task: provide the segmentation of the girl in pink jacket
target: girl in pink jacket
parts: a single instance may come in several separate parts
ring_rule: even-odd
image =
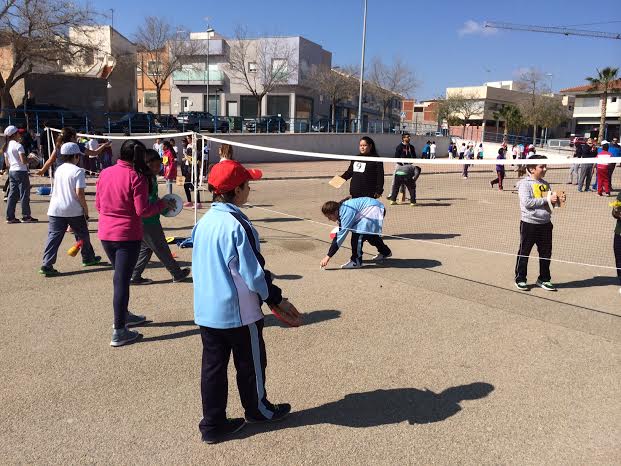
[[[176,154],[172,146],[169,141],[164,141],[163,146],[163,157],[164,173],[164,177],[166,181],[167,190],[168,194],[173,194],[173,183],[175,182],[177,175],[177,165]]]
[[[102,171],[97,183],[96,200],[96,207],[99,213],[99,221],[98,236],[107,255],[114,269],[113,283],[114,287],[113,299],[114,317],[113,335],[110,345],[114,347],[121,346],[136,340],[141,334],[127,330],[127,326],[142,324],[147,317],[129,313],[128,308],[130,281],[132,273],[137,261],[143,237],[143,228],[141,218],[155,215],[171,205],[161,200],[151,205],[148,200],[149,185],[148,168],[144,162],[145,148],[144,144],[136,140],[127,140],[121,147],[119,159],[115,165]]]

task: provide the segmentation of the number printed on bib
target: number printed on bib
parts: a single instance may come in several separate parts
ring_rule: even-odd
[[[532,185],[533,189],[533,194],[534,198],[543,198],[547,197],[547,193],[549,190],[549,186],[548,186],[544,184],[538,184],[536,183]]]
[[[354,162],[353,167],[353,171],[356,172],[362,173],[365,172],[366,164],[365,162]]]

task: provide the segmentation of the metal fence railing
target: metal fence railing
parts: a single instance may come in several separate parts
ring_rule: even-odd
[[[221,133],[357,133],[359,124],[362,133],[397,133],[407,131],[416,134],[437,135],[436,126],[426,125],[403,124],[387,119],[366,119],[360,122],[356,119],[300,118],[288,118],[273,115],[254,118],[235,117],[220,115],[213,115],[203,112],[189,112],[176,115],[134,112],[130,113],[106,112],[87,112],[70,110],[59,107],[46,106],[41,108],[25,109],[0,109],[0,127],[11,125],[30,129],[39,135],[45,126],[58,128],[68,126],[73,127],[80,132],[90,133],[99,132],[111,134],[151,134],[182,131],[191,131]]]

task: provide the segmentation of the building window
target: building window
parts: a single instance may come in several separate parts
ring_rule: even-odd
[[[85,65],[90,66],[94,65],[95,61],[94,50],[90,49],[88,49],[84,51],[84,61]]]
[[[290,101],[290,96],[281,96],[267,95],[267,115],[279,115],[285,119],[289,119]]]
[[[240,98],[240,109],[241,117],[245,119],[252,118],[257,118],[257,100],[251,95],[241,95]]]
[[[613,103],[617,102],[617,97],[612,97],[611,99],[611,103]]]
[[[423,113],[423,108],[421,107],[415,107],[414,110],[415,113]]]
[[[157,96],[156,92],[144,92],[143,96],[144,106],[147,107],[157,107]]]
[[[156,75],[160,73],[160,67],[158,62],[154,60],[151,60],[147,62],[147,74],[152,75]]]
[[[249,62],[248,65],[248,72],[252,73],[256,73],[258,69],[257,63],[255,62]]]
[[[287,75],[288,69],[288,65],[287,60],[283,59],[272,59],[272,72],[276,79],[285,79]]]
[[[577,98],[575,103],[575,107],[598,107],[600,102],[600,101],[599,97],[579,97],[581,98]]]

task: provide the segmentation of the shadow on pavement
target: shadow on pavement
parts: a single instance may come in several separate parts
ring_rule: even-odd
[[[302,327],[313,324],[325,321],[336,319],[341,316],[341,311],[335,310],[319,310],[315,311],[304,313],[303,319],[303,323]],[[288,328],[288,326],[280,322],[275,316],[271,315],[265,315],[265,322],[264,327],[278,326],[279,327]]]
[[[461,234],[445,233],[405,233],[403,234],[396,234],[387,236],[387,238],[399,240],[400,239],[430,240],[449,239],[461,236]]]
[[[260,432],[313,425],[328,424],[357,428],[366,428],[399,423],[407,421],[410,425],[419,424],[426,424],[443,421],[459,412],[463,409],[460,403],[465,400],[475,400],[487,397],[494,389],[494,385],[484,382],[477,382],[469,384],[451,387],[439,393],[427,389],[423,390],[412,388],[383,389],[367,392],[348,394],[342,399],[312,408],[296,412],[280,424],[248,425],[241,437],[249,437]]]
[[[303,278],[303,276],[295,274],[287,274],[279,275],[272,273],[272,277],[275,279],[282,280],[298,280]]]
[[[99,265],[90,267],[85,267],[81,270],[77,270],[66,272],[61,272],[58,277],[64,277],[92,273],[104,271],[108,271],[112,270],[112,265],[102,261]],[[53,278],[55,277],[50,277]]]
[[[442,262],[432,259],[406,259],[390,258],[378,263],[365,263],[362,270],[366,269],[369,270],[389,268],[421,268],[426,269],[441,266]]]
[[[200,334],[200,330],[193,320],[188,320],[184,321],[158,322],[148,321],[135,329],[144,328],[159,328],[170,327],[174,328],[181,327],[190,327],[188,329],[173,333],[150,337],[143,337],[139,342],[147,342],[162,341],[192,336]],[[340,317],[342,311],[334,310],[317,310],[305,314],[302,327],[321,322],[335,319]],[[273,315],[266,315],[264,327],[281,327],[288,328],[285,324],[281,324]]]
[[[612,276],[597,276],[583,280],[579,280],[556,284],[557,288],[583,288],[597,286],[604,286],[617,285],[619,278]]]
[[[286,222],[304,221],[300,218],[286,217],[281,217],[279,218],[270,218],[252,219],[252,222],[275,223]]]

